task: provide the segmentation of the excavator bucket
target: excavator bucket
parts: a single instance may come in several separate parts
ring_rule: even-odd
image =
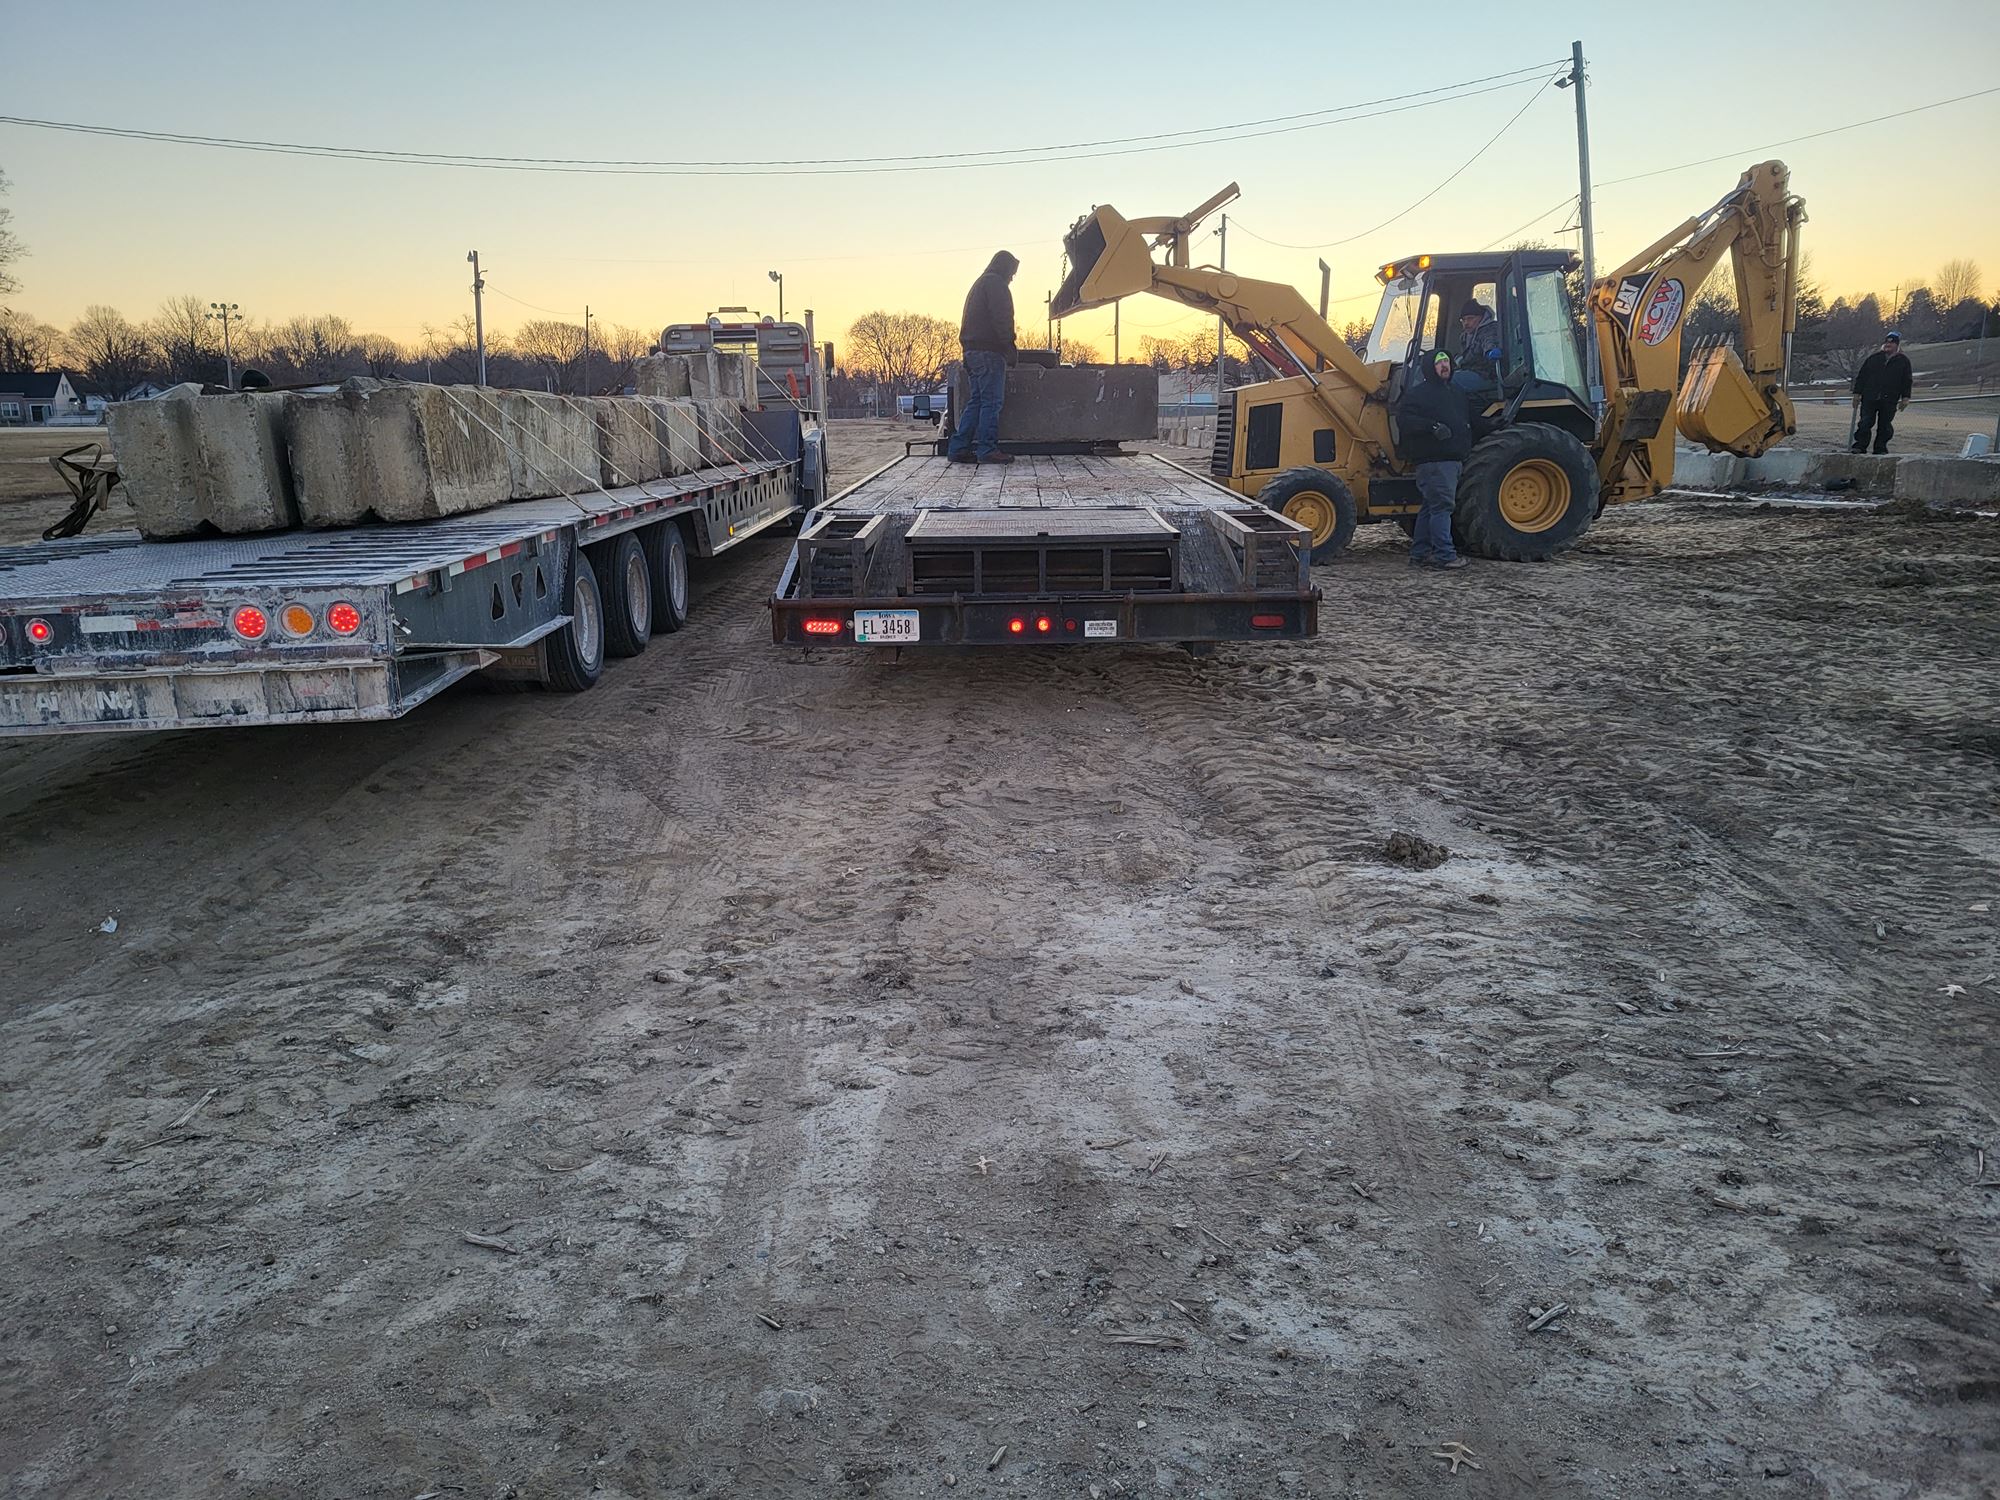
[[[1069,270],[1052,301],[1052,315],[1059,319],[1077,311],[1107,305],[1123,297],[1148,290],[1152,281],[1152,258],[1146,237],[1113,208],[1102,205],[1078,221],[1066,235],[1064,245]]]
[[[1714,451],[1724,451],[1747,457],[1758,456],[1796,429],[1792,404],[1781,394],[1769,399],[1756,388],[1733,348],[1718,342],[1696,350],[1679,394],[1677,428],[1683,436]]]

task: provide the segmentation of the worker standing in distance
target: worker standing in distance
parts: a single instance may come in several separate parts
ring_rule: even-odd
[[[1456,553],[1450,530],[1456,491],[1463,463],[1471,450],[1470,415],[1466,396],[1456,384],[1451,355],[1440,349],[1420,357],[1422,379],[1411,384],[1396,408],[1400,456],[1413,464],[1421,506],[1415,522],[1409,556],[1410,566],[1456,571],[1468,566],[1467,560]]]
[[[1460,349],[1452,379],[1452,384],[1469,396],[1497,394],[1499,381],[1500,327],[1491,308],[1475,300],[1469,300],[1462,306],[1460,317],[1461,334]]]
[[[1869,450],[1869,429],[1874,428],[1872,453],[1884,454],[1894,433],[1893,416],[1906,409],[1913,387],[1913,371],[1908,357],[1902,353],[1899,332],[1888,331],[1880,348],[1863,361],[1853,381],[1853,406],[1857,422],[1852,438],[1851,451],[1858,454]]]
[[[966,390],[965,405],[948,445],[947,456],[952,463],[1013,463],[1013,456],[998,449],[998,424],[1005,396],[1006,370],[1016,355],[1014,311],[1009,284],[1018,268],[1018,258],[1000,250],[972,286],[964,303],[960,334]]]

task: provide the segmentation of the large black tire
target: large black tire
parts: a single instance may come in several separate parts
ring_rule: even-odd
[[[1312,532],[1312,562],[1323,563],[1338,557],[1351,542],[1358,521],[1355,499],[1345,482],[1325,470],[1309,466],[1287,469],[1268,481],[1258,493],[1258,503],[1302,525]]]
[[[602,674],[604,663],[604,601],[588,554],[580,548],[576,555],[576,574],[573,585],[570,622],[542,639],[543,682],[552,692],[579,693],[593,686]]]
[[[606,655],[625,659],[641,653],[650,639],[653,608],[652,573],[637,535],[630,532],[589,549],[604,599]]]
[[[652,578],[652,630],[656,635],[679,631],[687,622],[691,608],[691,588],[686,533],[678,523],[670,520],[645,529],[643,536]]]
[[[1544,423],[1524,422],[1498,431],[1478,443],[1463,468],[1456,493],[1453,521],[1454,540],[1459,550],[1480,557],[1511,561],[1546,561],[1576,544],[1589,529],[1598,510],[1598,476],[1588,449],[1569,433]]]

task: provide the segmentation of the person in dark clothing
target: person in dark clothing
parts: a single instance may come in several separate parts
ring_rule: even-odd
[[[1013,456],[998,449],[998,423],[1005,394],[1006,368],[1016,360],[1014,310],[1009,284],[1020,263],[1011,253],[998,251],[969,291],[963,309],[960,337],[965,375],[966,401],[948,445],[947,456],[953,463],[1013,463]]]
[[[1455,553],[1450,526],[1462,464],[1471,451],[1470,415],[1466,396],[1457,386],[1451,355],[1440,349],[1420,357],[1421,379],[1412,383],[1396,406],[1399,456],[1415,464],[1415,478],[1422,504],[1415,523],[1409,557],[1410,566],[1454,570],[1467,567],[1467,560]]]
[[[1857,421],[1850,450],[1858,454],[1870,450],[1869,433],[1874,428],[1872,453],[1885,454],[1894,432],[1893,417],[1906,408],[1913,389],[1911,362],[1901,351],[1900,334],[1892,330],[1886,334],[1883,345],[1862,363],[1853,381],[1853,404]]]
[[[1469,396],[1490,395],[1497,391],[1500,350],[1500,327],[1492,309],[1475,300],[1469,300],[1462,306],[1460,315],[1461,333],[1460,349],[1451,383]]]

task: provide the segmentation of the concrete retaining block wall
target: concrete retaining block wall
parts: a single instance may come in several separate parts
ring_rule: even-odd
[[[593,399],[600,484],[607,488],[641,483],[662,477],[666,456],[649,404],[636,399],[602,397]]]
[[[1897,466],[1895,491],[1896,497],[1930,503],[1987,507],[2000,505],[2000,460],[1988,458],[1967,459],[1911,456],[1901,459]]]
[[[388,521],[420,520],[490,508],[509,499],[511,479],[501,406],[494,392],[474,387],[380,386],[373,382],[350,381],[338,393],[284,396],[288,450],[301,519],[310,527],[348,526],[373,517]]]
[[[508,453],[510,496],[514,500],[542,498],[589,488],[597,480],[600,462],[597,423],[588,402],[550,394],[508,390],[495,395],[503,417],[502,430]]]
[[[1823,491],[1830,483],[1841,486],[1837,492],[1859,498],[1905,498],[1943,504],[1993,505],[2000,502],[2000,461],[1911,455],[1877,455],[1780,447],[1757,459],[1686,450],[1675,453],[1674,488],[1731,490],[1766,488],[1799,491]]]
[[[142,534],[158,539],[186,536],[212,530],[234,534],[281,529],[298,524],[299,510],[286,455],[283,396],[271,393],[194,394],[190,389],[151,400],[112,404],[106,414],[110,440]]]

